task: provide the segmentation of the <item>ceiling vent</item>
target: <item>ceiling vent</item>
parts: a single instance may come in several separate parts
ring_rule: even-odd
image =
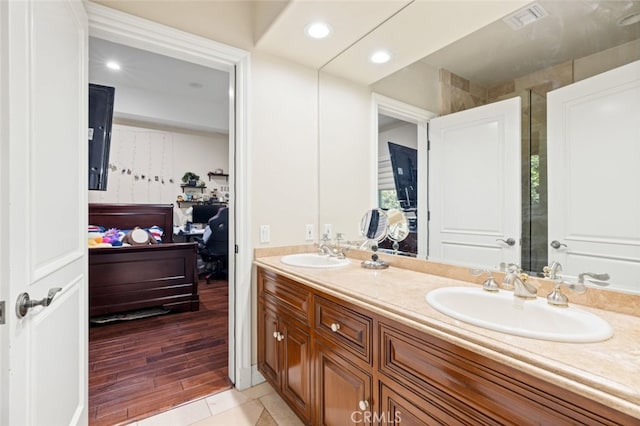
[[[534,3],[504,18],[503,21],[509,25],[513,30],[518,30],[536,21],[548,16],[548,12],[538,3]]]

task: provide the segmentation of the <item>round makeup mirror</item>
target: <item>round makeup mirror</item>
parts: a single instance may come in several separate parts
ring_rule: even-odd
[[[388,219],[387,215],[383,210],[377,209],[373,209],[366,212],[361,221],[360,228],[360,233],[368,240],[379,242],[386,238],[388,229]]]
[[[387,237],[391,240],[395,242],[400,242],[405,240],[409,234],[409,224],[407,219],[403,212],[397,209],[391,209],[386,212],[388,220],[388,228]]]
[[[386,238],[388,233],[388,217],[386,213],[379,209],[373,209],[366,212],[361,221],[360,228],[361,235],[367,239],[367,242],[371,242],[371,249],[373,252],[371,256],[371,260],[366,260],[361,263],[362,267],[369,269],[381,269],[388,268],[389,264],[381,260],[379,260],[377,252],[378,248],[377,244]]]

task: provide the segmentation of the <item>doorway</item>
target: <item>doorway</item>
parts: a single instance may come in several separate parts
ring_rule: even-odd
[[[164,233],[173,233],[173,242],[201,241],[209,219],[231,202],[228,177],[231,142],[229,138],[230,84],[232,73],[218,70],[97,38],[89,37],[89,84],[113,88],[115,95],[111,133],[104,189],[89,191],[89,202],[103,204],[173,204],[173,229],[165,229]],[[89,343],[89,421],[94,425],[134,421],[198,398],[230,388],[228,365],[228,265],[215,263],[216,276],[211,279],[213,267],[211,262],[205,262],[210,245],[202,243],[199,271],[203,278],[198,285],[199,311],[184,313],[171,313],[155,308],[126,312],[90,318]],[[228,241],[217,231],[218,250],[228,249]],[[196,182],[187,182],[184,178],[187,174]],[[228,229],[226,218],[223,226]]]
[[[378,183],[381,177],[384,181],[385,176],[381,175],[380,164],[384,165],[385,150],[379,149],[380,135],[386,144],[385,129],[390,129],[400,125],[406,131],[398,133],[415,132],[415,139],[411,136],[413,146],[417,148],[417,181],[426,183],[428,174],[428,121],[437,115],[435,113],[374,93],[373,98],[373,122],[374,128],[372,132],[375,137],[372,152],[372,174],[375,184],[371,186],[374,192],[370,198],[376,201],[377,206],[382,196]],[[428,206],[426,192],[426,185],[424,185],[415,205],[409,207],[410,213],[414,228],[428,230]],[[421,259],[426,259],[428,254],[428,232],[417,232],[411,253]]]
[[[248,176],[248,155],[249,149],[247,125],[249,56],[248,52],[176,30],[92,3],[85,4],[89,19],[89,28],[91,36],[183,60],[207,67],[233,73],[230,110],[229,139],[232,143],[229,152],[229,177],[230,197],[229,226],[233,231],[229,237],[230,255],[229,259],[228,312],[229,377],[238,389],[246,389],[259,380],[253,372],[251,362],[251,261],[250,215],[247,210],[249,189]]]

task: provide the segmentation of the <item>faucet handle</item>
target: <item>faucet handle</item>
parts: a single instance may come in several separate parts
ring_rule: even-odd
[[[601,286],[607,286],[610,284],[607,282],[610,278],[609,273],[597,273],[585,272],[578,275],[578,284],[584,284],[585,279],[583,277],[587,276],[594,279],[592,280],[585,280],[592,283]]]
[[[558,307],[568,307],[568,297],[562,293],[560,286],[566,284],[561,281],[557,282],[553,289],[547,296],[547,301],[550,305]]]
[[[329,237],[328,233],[323,233],[322,236],[322,240],[324,244],[325,242],[325,244],[329,241]]]
[[[507,272],[516,273],[522,273],[523,270],[522,269],[518,264],[513,263],[509,263],[507,266]]]

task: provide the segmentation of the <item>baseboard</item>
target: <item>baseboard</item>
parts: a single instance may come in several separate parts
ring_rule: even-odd
[[[257,363],[252,366],[251,382],[253,387],[254,386],[264,382],[266,380],[263,375],[259,372],[257,368]]]

